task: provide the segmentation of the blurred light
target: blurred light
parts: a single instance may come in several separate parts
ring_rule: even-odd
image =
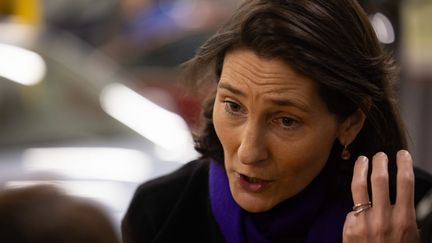
[[[371,23],[374,29],[378,39],[381,43],[388,44],[392,44],[395,40],[395,35],[393,27],[390,21],[386,16],[381,13],[377,12],[379,13],[374,14],[371,19]]]
[[[418,204],[417,208],[416,206],[416,211],[417,217],[419,220],[423,220],[431,213],[432,209],[432,192],[429,192]]]
[[[114,180],[137,183],[149,178],[153,170],[150,159],[143,153],[136,150],[117,148],[32,148],[26,150],[23,155],[23,170],[30,171],[50,172],[74,178],[87,179]]]
[[[16,46],[4,44],[0,44],[0,76],[23,85],[34,85],[38,83],[42,80],[45,75],[46,71],[46,65],[42,57],[36,53]]]
[[[175,113],[168,111],[152,102],[130,89],[120,84],[112,84],[104,88],[100,98],[102,108],[110,115],[146,138],[158,145],[164,150],[164,154],[168,156],[172,159],[188,156],[190,157],[186,159],[194,158],[197,154],[193,149],[193,140],[187,125],[181,116]]]
[[[178,0],[174,2],[174,3],[171,10],[168,12],[169,16],[173,18],[176,22],[176,24],[182,27],[183,28],[187,28],[192,29],[201,27],[203,23],[202,22],[204,21],[196,21],[196,19],[190,17],[197,14],[198,6],[198,1],[196,0]],[[198,10],[203,12],[203,9]]]

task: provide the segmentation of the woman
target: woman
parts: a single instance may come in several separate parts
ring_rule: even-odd
[[[215,83],[215,91],[204,107],[204,129],[196,137],[196,148],[203,156],[171,174],[146,183],[139,187],[123,222],[123,235],[126,242],[398,242],[418,242],[420,238],[416,224],[415,205],[429,188],[425,175],[416,173],[416,188],[414,192],[414,176],[411,156],[406,149],[405,136],[390,85],[394,80],[394,66],[392,60],[383,53],[367,17],[355,0],[249,0],[244,3],[221,29],[203,45],[194,58],[184,65],[185,79],[196,85],[210,81]]]

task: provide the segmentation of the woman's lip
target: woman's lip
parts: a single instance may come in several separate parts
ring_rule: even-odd
[[[248,191],[254,192],[258,192],[259,191],[269,187],[273,181],[272,180],[258,179],[260,178],[250,177],[249,176],[239,173],[235,173],[236,177],[236,178],[238,182],[242,188]]]

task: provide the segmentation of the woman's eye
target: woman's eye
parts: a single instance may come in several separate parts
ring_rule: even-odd
[[[287,128],[291,128],[296,127],[299,123],[298,121],[292,118],[288,117],[281,117],[277,119],[279,120],[278,121],[282,127]]]
[[[241,105],[240,105],[235,102],[227,100],[224,101],[225,105],[225,109],[230,113],[238,113],[242,112],[242,108]]]

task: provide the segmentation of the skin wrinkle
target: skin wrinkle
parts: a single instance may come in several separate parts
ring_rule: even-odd
[[[271,63],[278,60],[268,60],[270,64],[264,65],[259,65],[252,63],[248,62],[247,58],[243,57],[239,57],[238,60],[233,60],[231,64],[237,66],[236,75],[240,75],[243,78],[252,83],[257,85],[260,83],[254,79],[249,79],[249,77],[255,77],[259,80],[266,79],[266,83],[262,85],[281,85],[280,82],[270,82],[274,79],[276,80],[287,77],[277,73],[274,73],[271,67]],[[229,78],[230,73],[226,73]]]
[[[265,91],[262,92],[263,96],[274,94],[277,94],[282,97],[277,97],[264,98],[263,100],[267,102],[273,103],[274,105],[281,106],[292,106],[300,109],[304,111],[305,112],[310,112],[310,109],[307,104],[306,104],[300,100],[296,99],[287,99],[283,97],[282,98],[283,94],[290,90],[291,89],[281,88],[282,89],[277,89]],[[225,89],[232,93],[244,97],[242,98],[247,98],[247,94],[229,84],[229,82],[225,81],[221,81],[218,85],[219,90],[220,89]]]

